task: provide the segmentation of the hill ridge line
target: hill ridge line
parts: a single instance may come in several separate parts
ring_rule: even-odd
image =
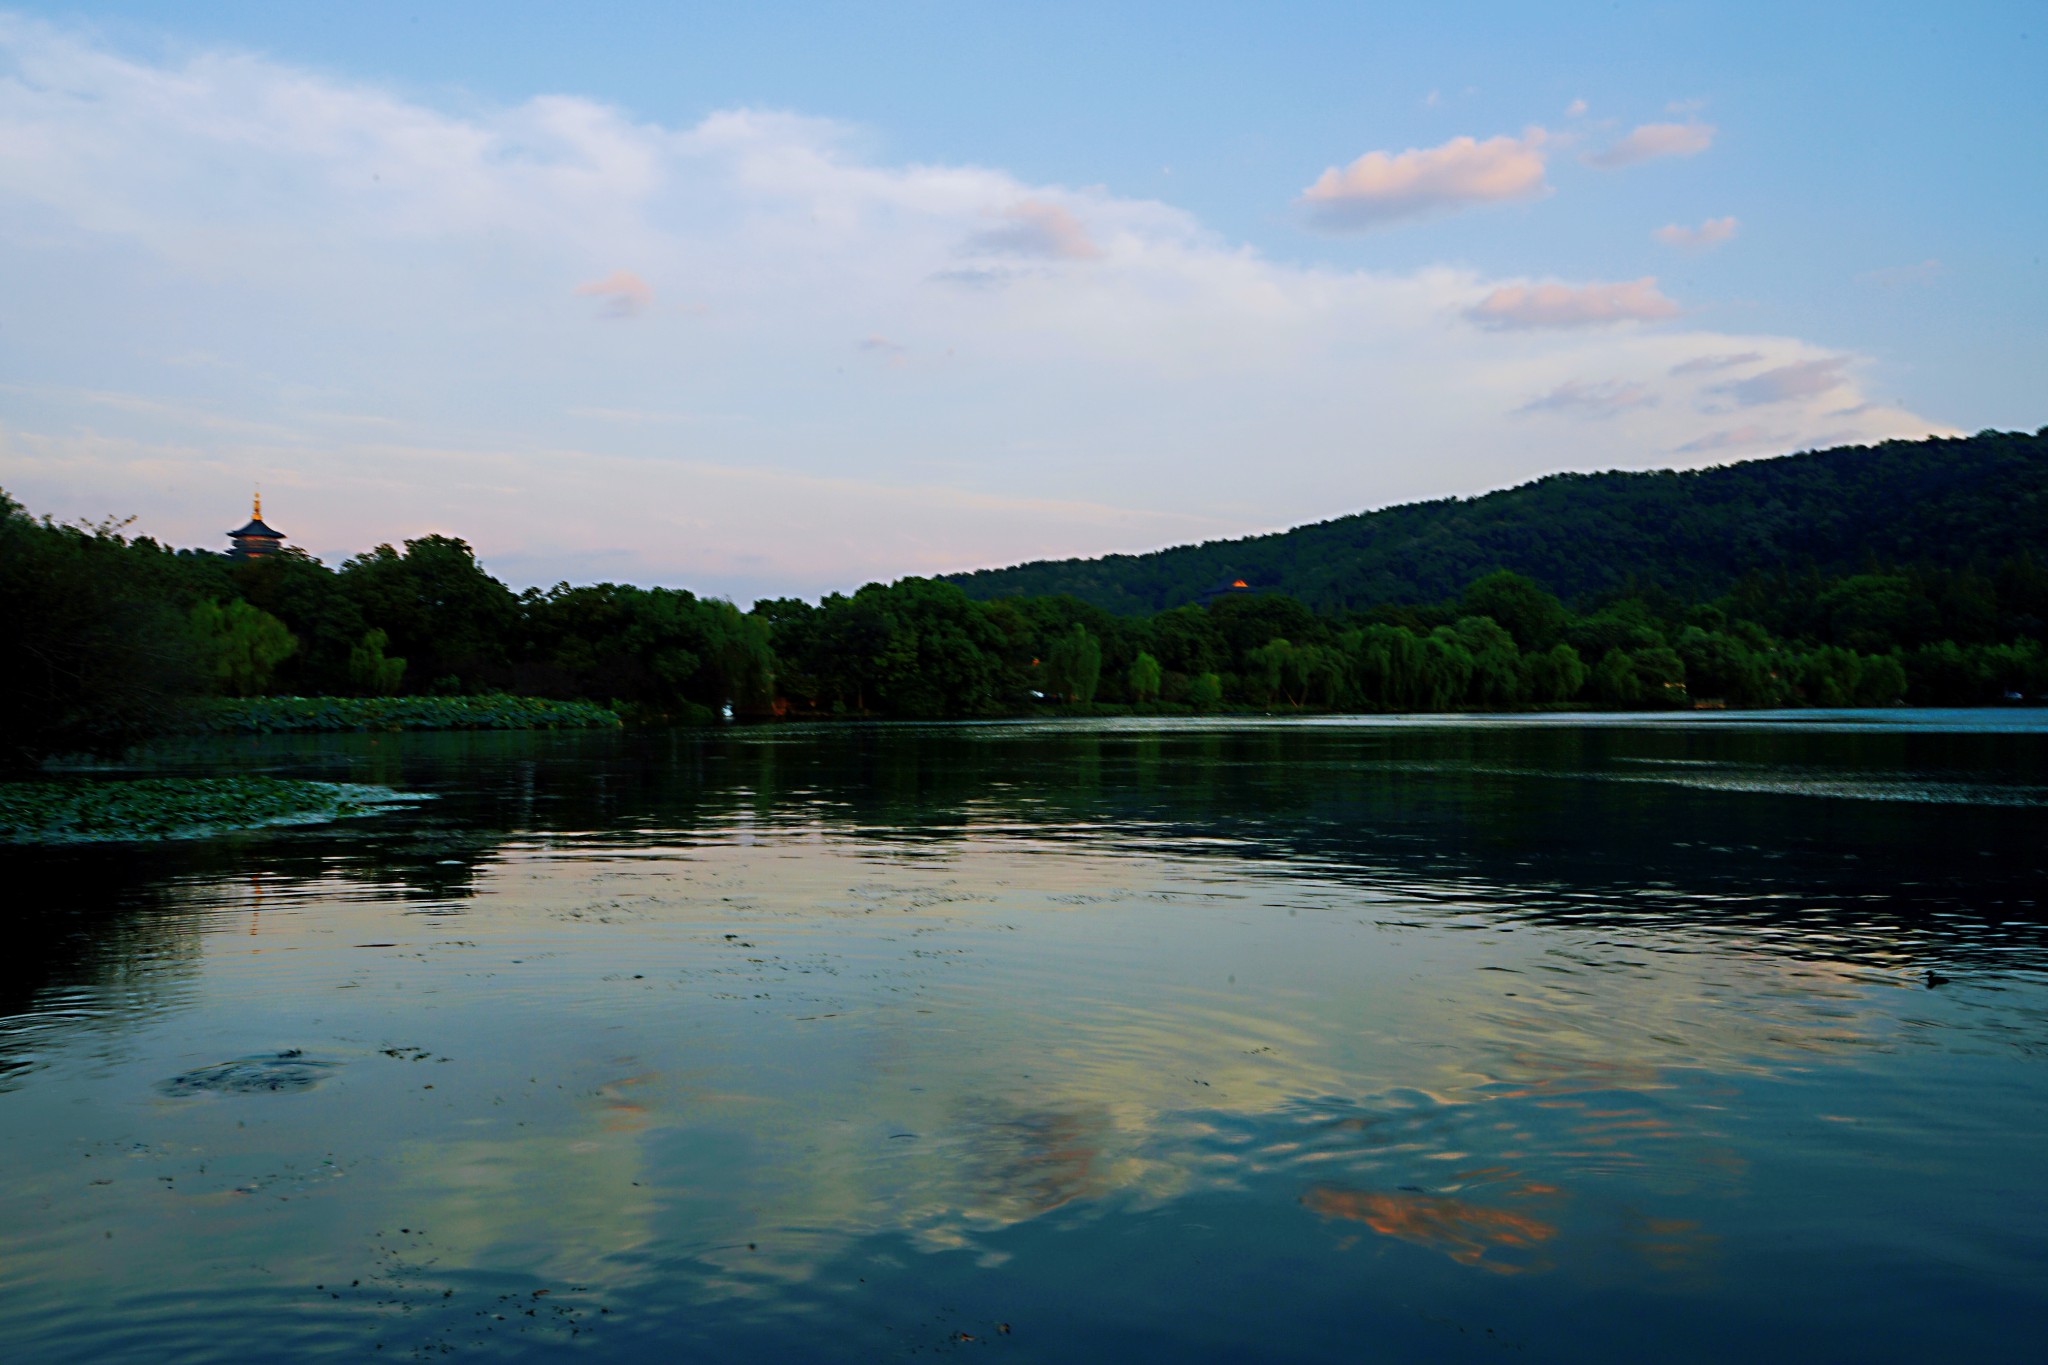
[[[1525,574],[1565,598],[1584,598],[1642,581],[1689,593],[1713,593],[1752,571],[1846,572],[1873,561],[1956,565],[2048,549],[2042,488],[2048,483],[2048,429],[1834,447],[1695,469],[1560,471],[1500,490],[1397,504],[1272,531],[1131,553],[1043,560],[943,575],[977,598],[1067,593],[1117,613],[1136,614],[1197,601],[1240,576],[1255,590],[1283,591],[1323,610],[1440,600],[1484,572],[1504,568]]]

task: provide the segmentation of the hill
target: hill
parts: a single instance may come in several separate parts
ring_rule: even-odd
[[[1699,470],[1556,475],[1470,499],[1448,498],[1350,515],[1277,533],[1171,548],[1145,554],[1030,563],[948,576],[976,599],[1066,593],[1119,614],[1146,613],[1197,600],[1218,585],[1242,578],[1255,588],[1284,592],[1318,609],[1440,601],[1491,570],[1511,568],[1569,600],[1584,600],[1629,583],[1654,583],[1692,599],[1715,596],[1750,570],[1816,570],[1825,576],[1858,571],[1869,564],[1987,565],[2024,551],[2048,558],[2048,427],[2034,434],[2001,432],[1830,449]]]

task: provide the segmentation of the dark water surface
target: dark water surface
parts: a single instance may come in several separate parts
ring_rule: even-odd
[[[0,971],[0,1356],[29,1362],[401,1357],[860,1360],[952,1352],[1037,1360],[2041,1360],[2048,1343],[2048,718],[2036,711],[1699,718],[852,727],[667,735],[402,736],[227,742],[170,761],[395,786],[437,799],[369,820],[169,846],[0,851],[10,939]]]

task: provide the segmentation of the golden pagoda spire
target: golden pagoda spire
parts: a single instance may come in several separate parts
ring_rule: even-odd
[[[261,521],[261,495],[259,486],[255,491],[253,497],[253,509],[252,516],[254,520]]]

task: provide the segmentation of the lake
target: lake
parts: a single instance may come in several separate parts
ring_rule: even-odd
[[[156,771],[254,771],[392,786],[433,798],[363,820],[156,846],[0,850],[14,938],[0,968],[0,1340],[10,1361],[484,1358],[883,1360],[947,1353],[1041,1361],[2039,1359],[2048,1292],[2048,712],[1889,712],[784,727],[667,734],[386,735],[225,741],[165,755]]]

